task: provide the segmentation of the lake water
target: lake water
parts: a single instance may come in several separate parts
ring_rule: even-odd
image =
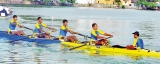
[[[11,7],[15,12],[16,15],[18,15],[18,21],[23,25],[30,28],[35,28],[35,23],[37,22],[36,18],[40,16],[43,18],[43,22],[47,24],[49,26],[56,28],[58,31],[56,32],[50,33],[53,35],[58,37],[59,33],[59,27],[62,25],[62,20],[66,18],[69,22],[68,26],[73,30],[83,34],[90,35],[90,31],[92,30],[92,26],[91,28],[92,23],[97,23],[99,28],[105,32],[109,33],[114,35],[114,37],[108,40],[112,41],[111,42],[111,45],[117,44],[125,46],[133,43],[133,37],[132,33],[135,31],[139,31],[140,32],[140,36],[144,41],[145,48],[146,48],[159,51],[160,49],[160,32],[159,34],[160,28],[160,12],[158,11],[146,11],[142,10],[124,9],[111,9],[99,8],[77,7],[35,7],[37,8],[31,7]],[[87,54],[83,54],[75,51],[67,51],[64,53],[61,49],[61,45],[58,43],[42,46],[38,46],[33,43],[26,42],[22,42],[22,44],[14,44],[14,45],[7,43],[7,39],[0,39],[0,63],[3,64],[5,63],[10,64],[29,64],[27,63],[34,64],[118,64],[159,64],[160,62],[158,58],[143,57],[137,60],[133,60],[131,57],[123,56],[91,56]],[[9,21],[13,18],[11,18],[4,20],[5,19],[0,19],[0,23],[1,23],[0,29],[5,31],[8,29]],[[16,28],[19,29],[24,30],[26,34],[32,34],[32,31],[20,28]],[[78,36],[77,36],[80,41],[85,41],[84,37]],[[70,35],[72,34],[67,34]]]

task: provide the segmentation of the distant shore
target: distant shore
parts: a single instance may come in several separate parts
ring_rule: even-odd
[[[121,9],[142,9],[140,6],[139,8],[136,6],[125,6],[125,8],[122,8],[122,5],[118,6],[119,5],[112,5],[100,4],[89,4],[91,5],[87,4],[75,4],[72,6],[77,7],[88,7],[101,8],[108,8]]]
[[[139,7],[139,8],[136,6],[125,6],[125,8],[122,8],[122,5],[118,6],[119,5],[112,5],[98,4],[74,4],[71,6],[53,6],[56,7],[87,7],[100,8],[107,8],[120,9],[136,9],[140,10],[143,8]],[[3,3],[4,7],[6,5],[8,5],[12,7],[54,7],[50,5],[44,5],[30,4],[32,3],[28,4],[15,4]],[[0,4],[2,4],[1,2]]]

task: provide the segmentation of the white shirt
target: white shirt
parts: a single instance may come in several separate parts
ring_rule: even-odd
[[[4,10],[3,9],[3,6],[0,6],[0,11]]]
[[[7,7],[5,7],[5,9],[7,12],[8,15],[9,13],[9,8]]]

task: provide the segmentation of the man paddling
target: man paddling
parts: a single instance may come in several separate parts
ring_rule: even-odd
[[[106,36],[114,37],[113,36],[113,35],[106,33],[98,29],[98,25],[95,23],[93,23],[92,26],[93,30],[91,32],[91,37],[90,42],[91,44],[100,45],[108,45],[108,40],[107,42],[106,37],[100,36],[99,34]]]
[[[59,40],[62,40],[72,42],[78,42],[78,39],[74,36],[66,36],[68,31],[69,32],[72,34],[77,34],[77,33],[73,31],[67,26],[68,22],[67,20],[63,20],[63,24],[60,28],[60,31]]]
[[[23,28],[25,26],[21,26],[17,20],[17,15],[14,15],[12,21],[11,19],[10,24],[8,30],[8,34],[12,34],[22,36],[26,34],[21,30],[15,30],[16,26],[21,27],[19,28]]]
[[[133,49],[131,50],[135,49],[139,49],[137,50],[142,49],[144,49],[143,41],[140,37],[139,39],[139,35],[140,35],[138,31],[133,32],[135,33],[131,33],[133,34],[135,39],[134,38],[134,42],[133,45],[126,46],[127,49]]]
[[[52,28],[48,26],[44,23],[42,22],[42,18],[40,17],[37,18],[38,21],[35,26],[34,33],[33,37],[34,36],[36,38],[50,38],[51,37],[49,32],[43,30],[43,27],[47,28],[51,30],[56,31],[56,29],[54,28]]]

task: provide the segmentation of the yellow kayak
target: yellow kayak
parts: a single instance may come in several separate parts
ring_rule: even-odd
[[[77,48],[73,49],[76,50],[87,50],[89,54],[97,54],[97,53],[101,55],[107,55],[108,53],[112,53],[127,54],[134,55],[147,56],[156,57],[160,57],[160,52],[158,52],[151,50],[129,50],[125,48],[115,48],[111,47],[103,46],[98,47],[93,45],[86,45],[78,43],[65,42],[61,42],[61,44],[66,46],[70,48],[72,48],[77,47],[79,48]],[[78,47],[79,45],[80,46],[82,47]]]

